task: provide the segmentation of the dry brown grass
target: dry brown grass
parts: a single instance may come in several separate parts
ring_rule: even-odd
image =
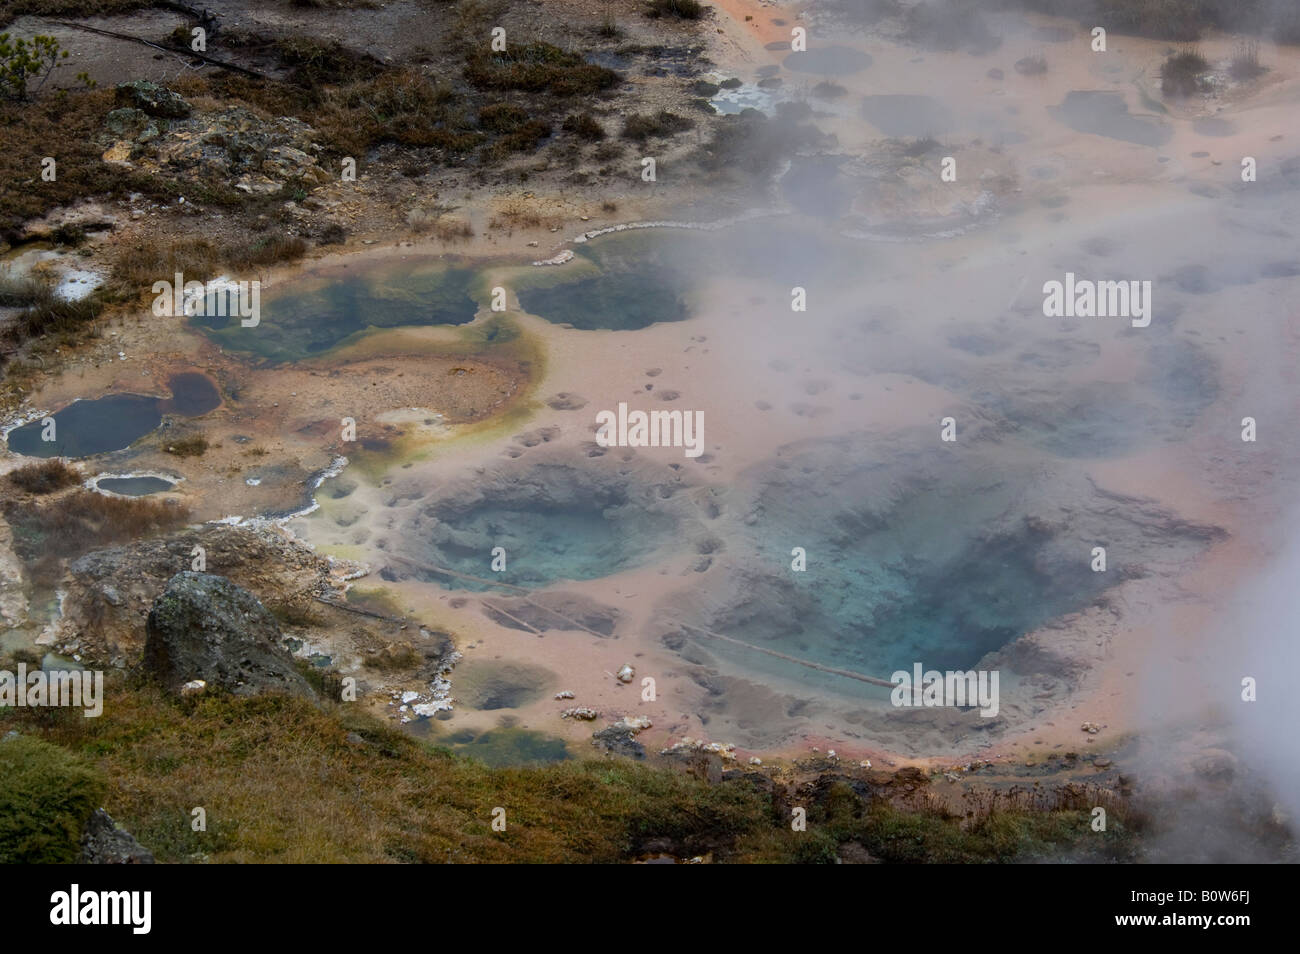
[[[1166,96],[1184,97],[1196,94],[1200,89],[1200,77],[1209,67],[1207,60],[1195,49],[1186,49],[1169,56],[1160,69],[1162,93]]]
[[[51,283],[32,277],[11,278],[0,274],[0,306],[22,308],[17,316],[8,323],[0,337],[17,348],[34,339],[48,338],[47,345],[54,346],[73,343],[85,334],[103,309],[97,295],[74,301],[58,297]]]
[[[112,90],[88,90],[69,92],[46,93],[33,103],[0,103],[0,182],[7,184],[0,192],[0,235],[13,242],[22,223],[58,207],[96,196],[124,197],[133,192],[161,202],[174,202],[181,194],[193,201],[228,207],[247,204],[248,197],[221,183],[183,182],[102,162],[99,142],[105,115],[116,106]],[[56,158],[56,180],[42,180],[42,161],[46,156]]]
[[[1229,72],[1233,79],[1240,81],[1248,81],[1261,75],[1268,70],[1261,64],[1259,56],[1259,42],[1252,40],[1245,40],[1238,43],[1234,49],[1230,62]]]
[[[475,87],[485,90],[513,90],[549,94],[559,97],[591,95],[611,88],[621,82],[618,74],[604,67],[588,63],[578,54],[563,51],[551,44],[539,42],[515,47],[505,52],[491,53],[475,52],[468,58],[464,76]]]
[[[0,5],[0,27],[14,18],[25,14],[52,17],[82,17],[124,14],[154,6],[153,0],[5,0]]]
[[[161,280],[172,281],[175,273],[182,273],[186,280],[204,281],[209,280],[230,269],[242,272],[298,260],[309,250],[306,241],[296,236],[275,235],[262,238],[247,244],[220,243],[206,238],[188,238],[164,243],[148,238],[117,246],[111,269],[111,279],[119,291],[132,295],[141,294],[151,289],[153,283]]]
[[[58,457],[23,465],[7,474],[8,481],[15,487],[24,492],[37,495],[45,495],[80,483],[81,475],[79,471]]]
[[[110,497],[89,491],[79,491],[44,503],[21,505],[10,501],[5,508],[5,515],[14,532],[14,549],[28,565],[31,578],[38,585],[51,586],[61,577],[63,561],[120,541],[133,539],[185,525],[189,511],[178,505],[162,501]]]
[[[423,658],[409,642],[399,642],[385,645],[379,650],[363,657],[365,665],[386,671],[390,671],[411,668],[419,664]]]
[[[572,134],[580,139],[592,142],[604,139],[606,134],[602,126],[590,112],[569,115],[563,122],[562,127],[564,131]]]
[[[693,127],[695,123],[691,119],[677,115],[667,110],[661,110],[655,114],[638,114],[627,117],[622,133],[623,137],[641,142],[653,137],[668,137]]]
[[[453,153],[467,153],[483,141],[483,135],[474,127],[462,99],[449,87],[413,69],[400,69],[387,72],[370,80],[328,90],[317,107],[304,117],[316,127],[337,154],[360,156],[381,143],[390,142],[413,147],[430,147]]]
[[[407,213],[407,223],[413,232],[420,235],[432,234],[444,243],[455,244],[473,237],[475,231],[467,221],[448,215],[448,209],[444,207],[427,208],[417,207]]]
[[[163,448],[165,452],[181,458],[202,456],[209,449],[209,444],[206,438],[200,434],[191,434],[166,443]]]

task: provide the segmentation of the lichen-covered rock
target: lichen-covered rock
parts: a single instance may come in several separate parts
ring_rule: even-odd
[[[79,864],[155,864],[155,857],[129,833],[119,826],[103,808],[99,808],[88,819],[83,829]]]
[[[105,118],[104,124],[106,129],[123,139],[129,138],[133,139],[141,135],[151,124],[149,116],[142,110],[134,107],[125,107],[111,110]]]
[[[160,85],[145,80],[138,80],[119,84],[116,88],[116,95],[119,102],[155,117],[178,119],[188,117],[191,111],[191,105],[178,94]]]
[[[147,670],[172,692],[180,693],[186,684],[197,679],[239,695],[257,695],[266,692],[281,692],[311,697],[315,693],[294,666],[290,655],[282,644],[282,635],[274,617],[253,594],[220,576],[186,571],[174,575],[149,612],[143,661]]]
[[[275,194],[290,182],[308,189],[330,181],[331,175],[319,165],[317,155],[322,149],[314,140],[314,129],[300,120],[286,116],[267,118],[244,107],[190,111],[187,103],[180,117],[153,112],[149,105],[135,101],[135,83],[119,86],[119,97],[129,104],[107,114],[101,145],[112,154],[111,161],[126,162],[141,171],[179,177],[203,183],[218,183],[254,194]]]

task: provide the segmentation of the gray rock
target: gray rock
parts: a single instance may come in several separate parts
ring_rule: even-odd
[[[644,745],[635,739],[635,731],[624,723],[620,722],[592,734],[593,745],[610,753],[640,760],[645,759],[645,750]]]
[[[155,857],[129,833],[116,824],[104,808],[99,808],[91,815],[83,830],[79,863],[84,864],[155,864]]]
[[[105,127],[120,138],[134,138],[141,134],[150,124],[150,119],[144,111],[133,107],[125,107],[110,111],[105,118]]]
[[[126,105],[141,110],[151,116],[174,119],[189,117],[191,110],[190,104],[178,94],[157,84],[142,80],[137,80],[116,85],[116,94],[118,101]]]
[[[186,682],[197,679],[239,695],[257,695],[267,692],[283,692],[311,698],[315,695],[285,649],[277,622],[253,594],[220,576],[184,571],[172,577],[149,611],[143,665],[172,692],[179,693]]]

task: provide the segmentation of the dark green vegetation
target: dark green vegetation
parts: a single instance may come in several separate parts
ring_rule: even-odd
[[[964,821],[932,800],[908,809],[879,797],[863,797],[870,787],[855,779],[823,774],[798,803],[810,802],[807,833],[769,830],[748,840],[746,862],[834,863],[837,857],[862,860],[864,855],[885,863],[977,864],[1027,862],[1041,859],[1098,862],[1133,861],[1137,854],[1136,836],[1148,824],[1145,818],[1127,810],[1112,797],[1088,786],[1066,785],[1047,801],[1050,807],[1030,807],[1044,803],[1025,789],[1010,790],[978,800],[982,805],[969,809]],[[1109,817],[1119,817],[1119,823],[1105,833],[1090,832],[1091,809],[1099,803],[1106,806]]]
[[[104,777],[89,760],[27,734],[0,737],[0,864],[71,863],[77,861],[83,824],[102,803],[107,787]]]
[[[1091,832],[1088,811],[1100,796],[1094,791],[1065,792],[1043,809],[1009,798],[960,818],[933,803],[908,811],[885,799],[891,783],[825,775],[793,794],[761,777],[733,772],[712,784],[687,771],[619,761],[572,761],[533,768],[492,768],[405,735],[346,705],[317,706],[298,698],[213,696],[175,701],[156,687],[109,674],[104,718],[84,719],[77,710],[0,709],[0,734],[15,726],[60,748],[23,738],[0,743],[0,748],[21,741],[20,774],[0,770],[0,802],[10,798],[31,813],[58,808],[57,822],[45,827],[63,833],[42,845],[43,857],[64,861],[74,854],[79,821],[100,801],[94,769],[108,780],[103,806],[162,861],[265,862],[615,862],[653,851],[685,857],[712,852],[716,861],[824,862],[865,853],[884,861],[1006,862],[1062,853],[1079,860],[1128,860],[1134,852],[1134,830],[1121,805],[1108,803],[1108,832]],[[28,826],[0,828],[0,858],[24,849]],[[207,832],[191,831],[187,806],[208,806]],[[808,810],[808,831],[792,833],[789,821],[793,803]],[[492,831],[492,810],[506,810],[507,832]]]
[[[653,18],[668,17],[686,20],[699,20],[703,15],[706,7],[697,0],[650,0],[645,14]]]
[[[60,60],[67,58],[69,52],[60,49],[58,42],[51,36],[38,34],[29,39],[0,32],[0,96],[15,100],[26,100],[30,94],[39,90]]]

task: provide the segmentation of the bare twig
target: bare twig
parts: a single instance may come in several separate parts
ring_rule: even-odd
[[[256,78],[266,80],[271,79],[266,74],[189,49],[164,46],[139,37],[98,28],[70,21],[54,20],[54,22],[66,27],[80,30],[121,40],[137,43],[172,55],[197,59],[210,65],[237,72]]]

